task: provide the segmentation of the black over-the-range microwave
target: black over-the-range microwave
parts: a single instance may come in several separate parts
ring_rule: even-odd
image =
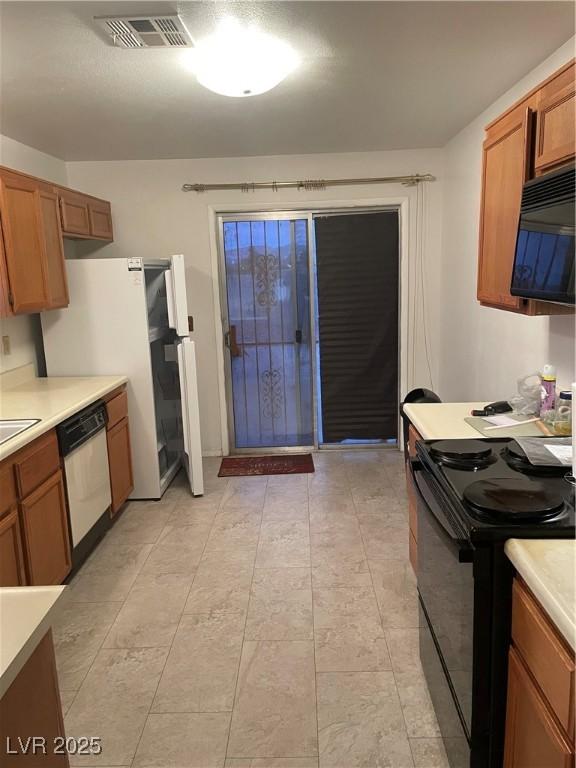
[[[575,166],[570,166],[531,180],[524,185],[511,286],[511,293],[516,296],[566,304],[575,304],[575,191],[576,183]]]

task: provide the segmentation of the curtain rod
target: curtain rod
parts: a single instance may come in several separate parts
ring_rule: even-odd
[[[239,183],[193,184],[186,184],[182,185],[182,191],[188,192],[193,191],[199,193],[218,190],[239,190],[243,192],[251,192],[263,189],[271,189],[276,191],[280,189],[293,188],[306,191],[323,190],[330,186],[359,185],[394,183],[400,183],[407,186],[412,186],[422,182],[432,182],[437,178],[431,174],[415,174],[410,175],[386,177],[341,179],[314,179],[294,181],[278,181]]]

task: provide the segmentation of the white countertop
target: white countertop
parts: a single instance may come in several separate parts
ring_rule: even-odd
[[[55,607],[66,587],[62,586],[50,586],[46,587],[24,587],[0,588],[0,698],[4,695],[39,643],[51,626]]]
[[[543,540],[509,539],[505,545],[505,552],[521,576],[560,632],[574,650],[576,650],[576,615],[575,592],[576,564],[576,540]]]
[[[464,439],[481,437],[480,433],[473,427],[464,421],[464,417],[470,417],[472,409],[482,409],[488,402],[453,403],[417,403],[404,405],[404,411],[420,434],[425,439]]]
[[[122,376],[56,377],[39,378],[29,375],[30,365],[5,374],[0,377],[0,419],[41,419],[38,423],[0,445],[0,461],[32,441],[78,411],[127,382],[127,377]]]

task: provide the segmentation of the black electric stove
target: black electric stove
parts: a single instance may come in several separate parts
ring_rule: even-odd
[[[502,768],[503,758],[508,649],[510,640],[512,567],[504,552],[505,542],[511,538],[573,538],[575,534],[574,488],[566,479],[571,468],[559,465],[533,466],[517,443],[508,438],[421,441],[416,444],[417,458],[409,464],[418,499],[418,587],[420,607],[420,656],[451,768]]]
[[[570,472],[570,467],[552,463],[542,466],[531,464],[519,444],[511,438],[491,438],[474,440],[441,440],[420,442],[417,446],[418,457],[437,482],[436,491],[443,495],[461,535],[473,542],[512,538],[560,538],[573,537],[575,532],[574,487],[566,479]]]

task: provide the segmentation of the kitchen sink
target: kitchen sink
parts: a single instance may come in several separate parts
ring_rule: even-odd
[[[0,445],[6,442],[17,435],[36,424],[41,420],[39,419],[0,420]]]

